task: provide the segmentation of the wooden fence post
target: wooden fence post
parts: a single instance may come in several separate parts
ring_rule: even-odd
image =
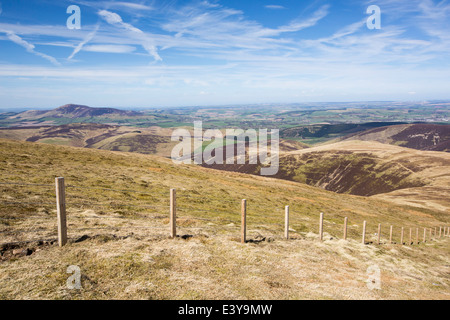
[[[401,241],[400,242],[402,246],[404,243],[403,238],[404,240],[404,227],[402,227],[401,230]]]
[[[64,178],[62,177],[55,178],[56,190],[57,215],[58,233],[58,242],[60,247],[64,246],[67,242],[67,231],[66,212],[65,189]]]
[[[365,244],[366,227],[366,221],[364,221],[363,224],[363,228],[362,239],[362,243]]]
[[[241,243],[246,243],[246,203],[247,203],[246,199],[243,199],[241,205]]]
[[[419,244],[419,228],[416,228],[416,243]]]
[[[426,240],[426,228],[424,228],[423,241],[425,244]]]
[[[390,241],[389,239],[390,244],[392,244],[393,228],[393,227],[391,224],[390,229],[390,239],[389,237]]]
[[[176,189],[170,189],[170,236],[171,238],[175,238],[176,236]]]
[[[347,240],[347,231],[348,217],[345,217],[344,222],[344,232],[343,239],[346,240]]]
[[[285,206],[285,237],[288,241],[289,237],[289,206]]]
[[[323,239],[323,218],[324,214],[322,213],[320,213],[319,229],[319,238],[321,242]]]
[[[439,230],[439,238],[441,238],[442,231],[442,227],[440,225]]]
[[[411,246],[412,242],[412,228],[410,228],[409,239],[410,240],[409,243]]]
[[[380,244],[381,230],[381,224],[379,224],[378,227],[377,243],[379,246]]]

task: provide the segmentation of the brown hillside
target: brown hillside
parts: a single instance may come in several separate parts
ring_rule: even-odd
[[[397,197],[411,205],[432,208],[444,211],[450,209],[450,200],[438,194],[450,194],[450,154],[442,152],[422,151],[369,141],[347,140],[348,141],[280,154],[280,167],[278,173],[272,177],[303,183],[339,193],[346,193],[363,196],[372,196],[380,194],[389,194],[398,190],[404,190],[404,193],[394,193],[387,200],[392,200]],[[259,175],[260,171],[260,165],[212,165],[207,167],[221,170],[234,171]],[[415,190],[411,194],[406,191]]]
[[[352,140],[375,141],[421,150],[440,151],[450,152],[450,125],[426,124],[406,124],[398,125],[371,129],[366,131],[353,134],[343,138],[342,140]]]
[[[0,139],[0,193],[0,300],[33,299],[91,299],[95,300],[136,299],[232,300],[263,299],[449,299],[450,275],[448,238],[429,235],[432,228],[449,225],[449,213],[394,204],[374,197],[361,197],[336,193],[294,182],[202,168],[197,166],[175,165],[168,159],[150,155],[89,149]],[[69,243],[61,249],[56,242],[57,233],[54,176],[65,176]],[[169,239],[169,212],[168,201],[170,188],[177,188],[177,238]],[[240,244],[240,201],[245,197],[248,201],[248,243]],[[67,287],[68,266],[79,266],[81,273],[81,289],[74,290]],[[420,243],[399,244],[401,227],[413,230],[420,228]],[[381,289],[371,289],[368,268],[375,266],[381,270]],[[290,205],[290,240],[283,239],[284,205]],[[323,242],[318,239],[319,212],[325,213]],[[361,243],[362,221],[367,221],[367,245]],[[348,240],[342,240],[343,217],[348,217]],[[378,223],[382,223],[381,244],[375,244]],[[388,242],[390,225],[394,226],[393,243]],[[421,239],[424,226],[428,232],[426,242]]]

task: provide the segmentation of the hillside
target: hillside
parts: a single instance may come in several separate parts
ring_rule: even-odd
[[[303,183],[335,192],[366,196],[388,194],[397,190],[402,190],[404,192],[391,193],[400,195],[396,200],[394,196],[385,199],[400,201],[404,201],[410,205],[438,209],[445,212],[450,209],[450,200],[441,194],[449,194],[450,176],[450,154],[442,152],[422,151],[394,146],[371,141],[348,140],[342,142],[289,152],[281,153],[279,172],[273,177]],[[218,165],[206,166],[211,168],[259,175],[260,165]]]
[[[171,157],[171,150],[178,143],[170,141],[173,129],[154,126],[150,127],[140,128],[129,126],[124,126],[90,123],[73,123],[59,126],[40,126],[0,128],[0,138],[10,139],[51,144],[108,150],[113,151],[133,152],[145,154],[153,154],[167,157]],[[280,151],[285,152],[308,148],[308,146],[298,141],[288,140],[280,140]]]
[[[170,157],[170,153],[175,143],[171,142],[171,130],[157,127],[143,128],[138,128],[127,126],[117,126],[104,124],[86,123],[77,123],[58,126],[45,126],[4,128],[0,128],[0,138],[3,138],[43,143],[61,145],[117,151],[134,152],[146,154],[155,154]]]
[[[394,225],[394,241],[398,244],[400,227],[413,228],[449,226],[450,216],[438,210],[417,208],[402,204],[398,205],[373,197],[362,197],[336,193],[294,182],[185,165],[174,165],[169,159],[153,156],[0,139],[0,190],[0,232],[2,236],[0,248],[0,299],[449,299],[450,269],[448,238],[440,238],[410,246],[387,243],[387,226]],[[65,177],[68,216],[69,244],[61,249],[55,245],[56,225],[54,179],[57,175]],[[168,239],[169,188],[177,188],[178,238]],[[244,197],[248,202],[248,244],[239,244],[240,202]],[[79,266],[82,274],[82,290],[71,290],[66,287],[69,265]],[[368,277],[367,268],[376,264],[381,269],[381,290],[370,290],[366,284]],[[367,242],[374,242],[378,222],[383,224],[381,245],[360,243],[362,220],[368,223]],[[291,241],[282,240],[285,205],[289,205],[291,212]],[[325,242],[317,239],[319,212],[325,212]],[[343,217],[349,217],[349,241],[341,240]]]
[[[424,124],[401,124],[403,125],[398,125],[376,128],[348,135],[341,140],[351,140],[374,141],[420,150],[443,151],[450,152],[450,125]]]
[[[385,127],[402,124],[401,122],[369,122],[365,123],[344,123],[332,124],[328,123],[305,125],[296,126],[284,129],[280,131],[280,137],[287,139],[295,139],[306,143],[313,144],[330,141],[331,140],[362,132],[376,128]]]

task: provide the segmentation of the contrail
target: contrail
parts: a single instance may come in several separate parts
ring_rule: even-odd
[[[77,53],[81,51],[84,45],[85,45],[94,38],[99,28],[99,27],[98,23],[95,27],[94,31],[93,31],[87,35],[87,37],[80,43],[78,45],[74,50],[70,56],[69,55],[68,60],[71,60]]]
[[[61,64],[53,57],[40,52],[34,50],[35,46],[32,44],[22,39],[22,38],[11,31],[2,31],[7,34],[8,39],[17,44],[25,48],[28,52],[41,57],[49,61],[55,65],[60,66]]]
[[[97,13],[107,22],[112,25],[118,25],[126,30],[140,35],[140,37],[143,42],[142,47],[157,61],[162,61],[162,58],[158,55],[157,49],[152,40],[148,38],[144,32],[130,24],[124,22],[120,16],[116,13],[105,10],[102,10]]]

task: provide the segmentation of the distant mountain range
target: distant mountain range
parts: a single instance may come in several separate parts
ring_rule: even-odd
[[[129,117],[138,116],[142,115],[142,113],[134,111],[130,111],[122,110],[111,108],[93,108],[88,106],[72,104],[68,104],[52,110],[33,110],[21,112],[9,118],[14,119],[33,120],[45,118],[69,118],[73,119],[77,118],[96,117],[104,117],[125,116]]]

